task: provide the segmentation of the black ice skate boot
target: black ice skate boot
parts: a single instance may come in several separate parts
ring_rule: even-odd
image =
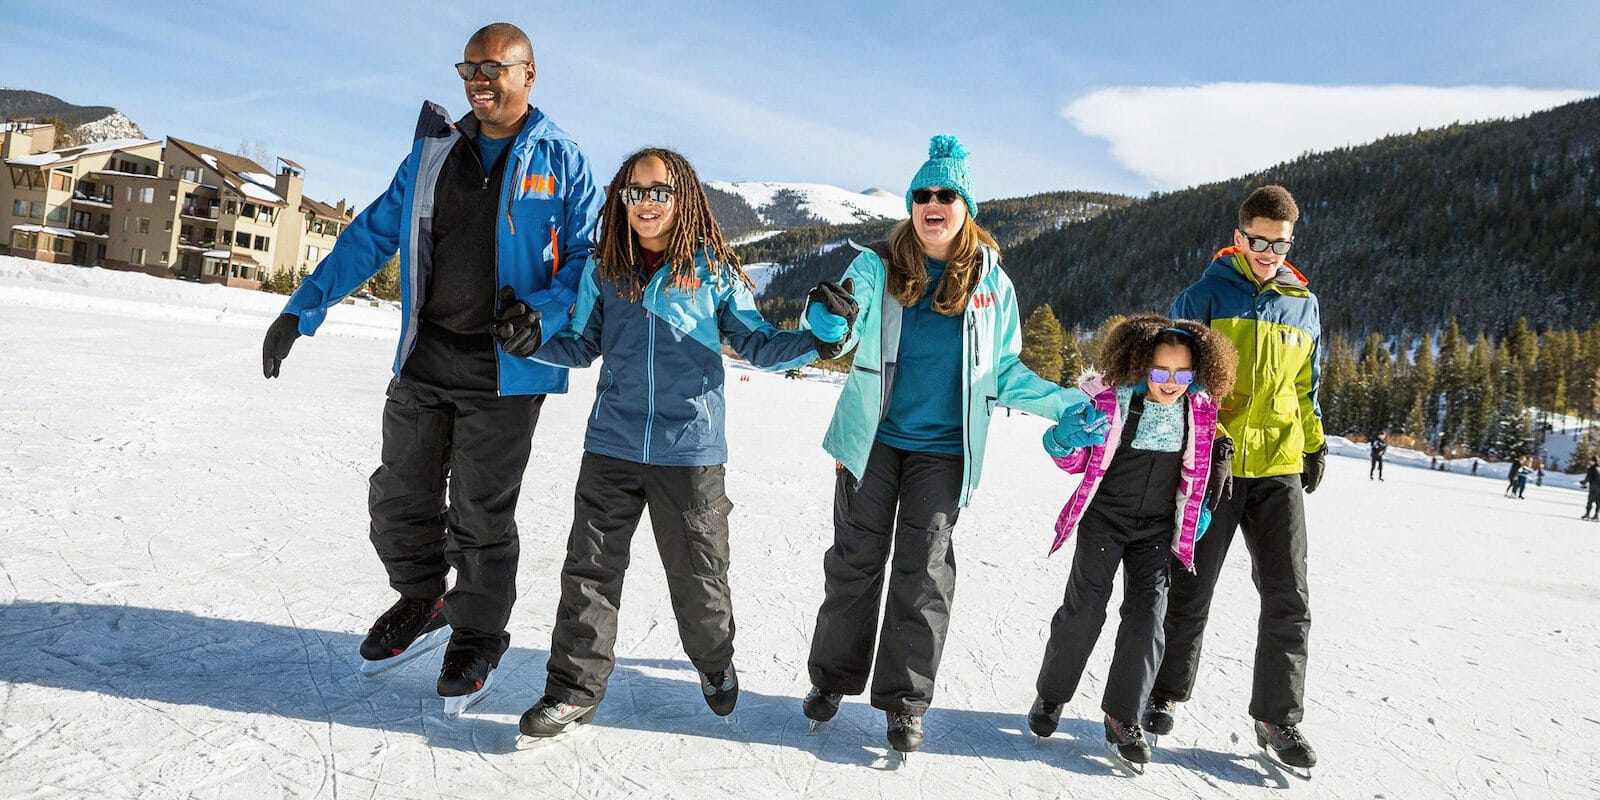
[[[1139,723],[1125,724],[1106,714],[1104,718],[1105,737],[1109,754],[1124,768],[1136,775],[1143,775],[1145,766],[1151,761],[1152,749],[1145,737]]]
[[[1170,733],[1174,727],[1177,702],[1169,699],[1152,696],[1147,700],[1141,715],[1141,721],[1143,728],[1151,734],[1158,735],[1165,735]]]
[[[1035,735],[1042,738],[1051,736],[1057,729],[1063,704],[1045,701],[1042,697],[1037,697],[1027,715],[1029,727]]]
[[[699,672],[701,689],[707,704],[713,712],[719,716],[726,717],[734,710],[738,697],[738,682],[735,668],[730,664],[726,669],[714,672]]]

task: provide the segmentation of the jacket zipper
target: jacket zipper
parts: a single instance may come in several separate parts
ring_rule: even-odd
[[[606,383],[598,396],[595,404],[594,419],[598,420],[604,396],[614,384],[614,374],[609,368],[606,372]]]
[[[653,429],[655,386],[654,366],[655,334],[656,324],[650,311],[645,307],[645,322],[647,326],[647,410],[642,457],[642,461],[649,463],[650,444]],[[650,290],[650,285],[646,285],[646,296]]]

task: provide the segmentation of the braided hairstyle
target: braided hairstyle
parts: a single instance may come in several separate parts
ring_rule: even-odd
[[[704,255],[718,284],[725,278],[740,281],[752,289],[755,285],[743,270],[739,258],[725,241],[719,225],[712,214],[707,197],[694,169],[681,154],[664,148],[648,147],[634,152],[623,163],[608,186],[600,216],[596,246],[593,252],[599,277],[614,284],[622,296],[630,302],[640,300],[650,277],[639,268],[639,242],[628,221],[628,211],[622,196],[635,165],[645,158],[657,158],[665,165],[673,192],[674,218],[664,259],[671,267],[667,285],[691,291],[695,284],[695,257],[697,252]]]

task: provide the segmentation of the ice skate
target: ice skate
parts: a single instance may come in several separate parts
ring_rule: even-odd
[[[1263,757],[1298,778],[1309,781],[1311,777],[1310,769],[1317,765],[1317,755],[1314,749],[1299,731],[1296,725],[1277,725],[1257,720],[1254,724],[1255,737]]]
[[[431,600],[402,598],[376,620],[360,647],[363,660],[360,670],[363,675],[375,675],[405,664],[448,641],[452,631],[445,621],[442,611],[442,598]]]

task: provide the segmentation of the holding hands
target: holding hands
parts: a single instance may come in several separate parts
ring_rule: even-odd
[[[818,351],[823,358],[835,358],[842,349],[842,344],[853,326],[860,308],[853,297],[853,279],[846,278],[842,286],[829,281],[821,282],[809,292],[806,318],[820,345],[833,345],[829,347],[819,346]]]
[[[502,286],[499,291],[500,310],[491,329],[495,340],[507,354],[514,357],[525,358],[534,354],[542,343],[541,326],[541,312],[534,310],[526,303],[516,298],[514,289],[510,286]]]
[[[1044,437],[1044,447],[1052,457],[1066,457],[1072,450],[1104,443],[1110,424],[1110,417],[1090,403],[1086,403],[1068,411],[1057,424],[1046,431]]]

